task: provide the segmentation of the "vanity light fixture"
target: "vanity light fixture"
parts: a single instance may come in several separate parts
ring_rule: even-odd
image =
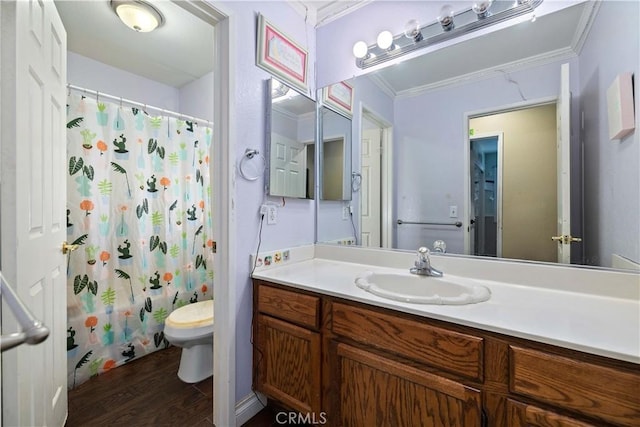
[[[405,24],[404,30],[404,34],[407,38],[412,40],[414,43],[422,40],[423,38],[422,34],[420,30],[420,25],[418,21],[414,19],[412,19]]]
[[[536,9],[544,0],[505,0],[501,1],[485,0],[476,0],[472,7],[456,12],[449,4],[442,7],[436,20],[427,24],[419,24],[418,19],[413,19],[407,22],[399,35],[394,35],[388,31],[384,31],[379,34],[375,44],[368,45],[363,41],[358,41],[353,47],[353,53],[356,58],[357,67],[364,69],[398,58],[408,53],[452,39],[526,14],[534,14]]]
[[[164,18],[160,11],[148,2],[140,0],[110,0],[111,7],[116,14],[125,25],[137,32],[150,32],[161,26],[164,22]]]
[[[452,6],[448,5],[444,5],[441,9],[438,18],[437,18],[442,27],[445,32],[454,29],[454,17],[455,15]]]
[[[472,10],[476,13],[478,19],[485,19],[490,15],[489,10],[494,0],[480,0],[474,2],[472,6]]]

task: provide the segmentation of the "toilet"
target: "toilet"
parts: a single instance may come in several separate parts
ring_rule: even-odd
[[[165,320],[164,334],[169,343],[182,348],[181,359],[177,376],[186,383],[193,383],[201,381],[213,375],[213,299],[183,306],[173,311]]]

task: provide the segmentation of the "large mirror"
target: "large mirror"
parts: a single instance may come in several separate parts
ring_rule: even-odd
[[[352,206],[355,222],[352,230],[343,227],[343,236],[325,235],[327,224],[344,225],[341,212],[319,211],[318,241],[324,242],[353,237],[358,244],[412,250],[422,246],[452,254],[475,255],[547,262],[567,262],[592,266],[635,269],[639,261],[638,188],[640,179],[638,130],[622,140],[608,140],[606,90],[615,76],[625,71],[637,72],[638,50],[637,2],[583,2],[495,31],[354,78],[355,104],[361,108],[353,118],[353,170],[363,175],[362,185],[354,188]],[[570,87],[571,99],[568,158],[569,172],[558,168],[556,116],[562,87]],[[559,211],[569,209],[570,235],[584,240],[572,244],[569,258],[563,258],[555,241]],[[364,158],[370,150],[371,137],[376,138],[376,159]],[[536,223],[528,215],[541,209],[547,217]],[[564,197],[559,183],[564,175],[570,178]],[[610,45],[621,47],[619,53],[598,47]],[[616,22],[617,34],[611,34],[609,22]],[[562,73],[564,63],[569,64],[569,72]],[[378,173],[369,171],[372,163]],[[620,16],[635,17],[619,21]]]
[[[266,144],[267,150],[267,174],[268,178],[267,195],[297,198],[314,198],[313,178],[315,173],[314,157],[316,130],[316,102],[276,79],[268,79],[267,90],[268,95]]]

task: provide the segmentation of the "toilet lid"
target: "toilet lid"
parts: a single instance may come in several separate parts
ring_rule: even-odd
[[[173,311],[168,317],[165,322],[166,325],[179,328],[187,328],[201,326],[213,323],[213,300],[204,301],[190,304]]]

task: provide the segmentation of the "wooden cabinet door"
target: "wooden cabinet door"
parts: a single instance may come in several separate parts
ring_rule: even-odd
[[[321,397],[321,378],[320,365],[321,357],[320,334],[264,315],[259,314],[257,318],[257,334],[254,349],[254,356],[255,366],[257,370],[256,389],[290,408],[304,414],[320,412]]]
[[[338,373],[339,397],[333,401],[337,408],[332,408],[331,412],[336,412],[338,416],[332,416],[335,423],[342,426],[427,427],[472,427],[481,425],[481,396],[479,391],[408,365],[341,343],[337,345],[334,370]]]
[[[511,427],[595,427],[595,425],[581,421],[527,404],[515,401],[510,399],[507,403],[507,411],[508,421],[507,425]]]

